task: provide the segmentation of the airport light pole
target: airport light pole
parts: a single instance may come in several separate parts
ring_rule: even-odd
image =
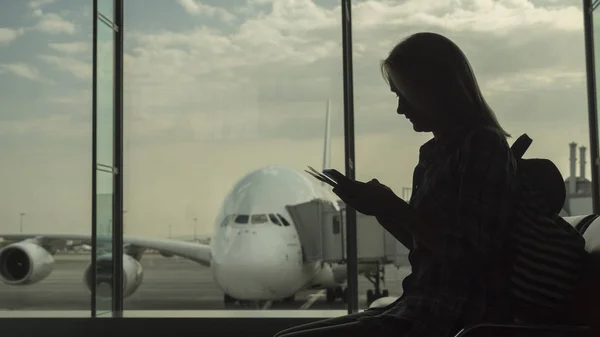
[[[20,214],[20,232],[22,235],[23,231],[23,219],[26,213],[22,212]]]
[[[197,242],[197,218],[195,217],[193,218],[194,224],[194,242]]]
[[[125,226],[126,224],[124,220],[124,216],[127,212],[127,210],[123,210],[122,212],[123,216],[122,221],[123,234],[125,234]]]

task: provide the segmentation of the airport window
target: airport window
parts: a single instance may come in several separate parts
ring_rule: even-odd
[[[221,247],[267,246],[274,240],[268,231],[245,227],[243,231],[213,230],[213,225],[221,226],[219,214],[236,214],[231,223],[238,226],[272,222],[276,225],[294,229],[293,219],[277,217],[281,209],[300,205],[322,195],[330,186],[321,186],[303,171],[306,165],[344,169],[341,19],[339,3],[319,0],[315,3],[318,14],[309,11],[299,3],[281,12],[278,4],[259,4],[248,1],[221,1],[203,5],[199,12],[191,2],[151,0],[149,3],[125,2],[124,36],[125,154],[125,208],[127,212],[127,236],[166,238],[170,229],[174,237],[189,235],[196,229],[198,235],[217,233],[210,246],[198,245],[198,255],[215,261],[195,261],[185,258],[188,247],[173,242],[172,257],[146,253],[140,263],[145,272],[144,282],[124,300],[126,310],[182,310],[190,307],[213,310],[242,308],[263,299],[248,298],[249,294],[267,289],[281,289],[271,307],[275,310],[346,310],[343,300],[330,305],[324,300],[310,300],[320,289],[310,289],[295,294],[290,291],[299,280],[285,280],[286,286],[261,282],[251,292],[234,280],[247,279],[250,287],[253,280],[246,274],[218,275],[225,268],[208,268],[200,265],[227,263],[234,265],[245,264],[253,257]],[[323,22],[318,26],[289,24],[295,20],[297,10]],[[207,291],[186,290],[191,279],[195,284],[204,278],[216,281],[203,286]],[[297,242],[298,234],[290,231],[276,232],[282,242]],[[265,204],[273,207],[262,214],[252,214],[247,211],[256,208],[265,209]],[[169,264],[176,267],[180,276],[164,271]],[[293,247],[287,255],[290,262],[297,254]],[[218,260],[225,252],[231,255],[228,259]],[[162,288],[164,283],[172,283],[174,287]],[[274,295],[264,292],[264,301]]]
[[[580,154],[579,146],[589,147],[584,48],[582,25],[581,2],[566,3],[554,6],[548,2],[526,1],[518,4],[489,8],[448,3],[444,5],[429,6],[419,1],[420,14],[417,16],[407,8],[418,1],[380,3],[378,8],[359,1],[353,5],[354,116],[355,120],[356,179],[366,181],[375,178],[393,189],[400,198],[411,185],[414,168],[417,164],[420,146],[432,137],[429,133],[414,132],[412,123],[397,112],[397,98],[391,91],[378,68],[380,61],[386,58],[393,47],[404,38],[419,31],[431,31],[443,34],[453,40],[468,57],[484,96],[501,124],[513,137],[507,139],[510,144],[525,132],[533,139],[533,144],[526,154],[527,158],[541,157],[550,159],[560,168],[564,178],[573,177],[573,192],[568,194],[564,209],[565,213],[575,215],[592,213],[590,196],[576,192],[575,186],[589,184],[589,160],[584,149]],[[401,246],[404,253],[399,257],[401,268],[386,265],[385,282],[391,297],[402,294],[401,280],[411,271],[407,259],[407,250]],[[361,283],[358,296],[363,296],[375,286],[369,282]],[[495,27],[492,31],[484,17],[494,17]],[[571,156],[569,146],[571,142],[577,143]],[[410,22],[410,29],[399,22]],[[545,15],[544,23],[535,20]],[[367,304],[361,300],[360,307],[365,308]],[[519,13],[519,19],[515,19],[514,13]]]
[[[273,214],[269,214],[269,218],[271,221],[273,223],[279,226],[283,226],[282,225],[278,218]]]
[[[581,193],[580,195],[591,196],[594,201],[593,209],[597,215],[600,211],[600,185],[597,181],[600,177],[600,151],[599,124],[600,120],[598,117],[598,101],[600,85],[598,83],[600,71],[600,64],[596,61],[600,60],[600,13],[598,1],[586,0],[583,5],[589,4],[594,12],[588,14],[588,18],[592,25],[591,27],[583,27],[590,32],[586,32],[586,41],[591,35],[589,47],[586,44],[586,49],[589,48],[593,55],[586,55],[586,61],[594,66],[594,72],[590,71],[588,78],[588,89],[592,89],[588,93],[588,108],[592,118],[589,120],[596,120],[595,125],[590,125],[590,138],[591,142],[589,150],[589,162],[591,165],[590,176],[595,179],[593,188],[588,184],[584,182],[586,186],[578,186],[578,189],[588,188],[592,190]]]
[[[15,282],[7,282],[6,275],[0,275],[0,317],[36,316],[51,313],[59,317],[71,314],[84,317],[91,315],[91,297],[84,282],[84,275],[91,262],[90,250],[76,247],[91,247],[91,184],[92,168],[92,46],[93,20],[90,1],[84,2],[17,1],[0,3],[0,159],[0,187],[0,250],[0,263],[6,262],[24,269],[36,268],[35,272]],[[39,260],[31,264],[24,263],[22,252],[26,250]],[[112,89],[112,83],[102,82],[99,89],[108,95]],[[34,233],[41,236],[35,241],[26,242]],[[105,224],[110,225],[111,215],[102,219]],[[6,265],[1,265],[0,274],[11,268]],[[3,330],[3,335],[17,332]],[[21,28],[35,26],[40,29]],[[104,63],[104,69],[110,66]]]
[[[0,312],[43,310],[77,311],[88,317],[91,308],[107,315],[122,300],[127,313],[196,310],[206,312],[258,308],[272,300],[271,288],[280,291],[269,309],[292,311],[325,310],[338,313],[349,308],[343,298],[350,275],[336,285],[305,284],[296,293],[298,279],[272,278],[253,279],[251,274],[235,273],[237,266],[269,260],[250,255],[251,250],[240,252],[230,247],[268,247],[275,240],[292,243],[283,258],[312,263],[322,247],[310,246],[314,223],[295,213],[331,189],[303,173],[305,167],[344,169],[346,160],[344,125],[344,80],[340,2],[322,0],[288,3],[282,12],[280,2],[260,3],[238,0],[206,3],[177,1],[124,2],[125,26],[116,27],[118,1],[99,1],[96,65],[93,69],[91,6],[73,1],[42,1],[16,2],[0,12],[0,22],[8,33],[0,37],[0,100],[4,113],[0,115],[0,186],[12,192],[0,200]],[[379,72],[379,63],[402,37],[421,30],[439,31],[457,42],[470,59],[485,98],[513,139],[526,132],[535,141],[527,156],[553,159],[566,179],[567,198],[562,215],[591,214],[589,144],[580,17],[570,5],[516,3],[493,9],[459,5],[421,6],[422,0],[409,0],[399,3],[355,0],[352,5],[353,106],[357,180],[378,179],[404,198],[410,187],[419,148],[431,135],[414,132],[412,125],[396,113],[396,100]],[[401,296],[403,278],[411,272],[406,250],[379,266],[385,282],[378,285],[359,274],[359,309],[366,309],[375,295]],[[25,245],[50,261],[33,284],[16,280],[29,266],[16,249],[35,233],[43,235]],[[124,90],[123,167],[119,167],[117,136],[119,89]],[[260,224],[269,222],[289,229],[268,231],[250,226],[227,228],[229,224]],[[333,218],[333,234],[346,233],[345,211]],[[116,31],[124,32],[123,65],[116,56]],[[122,294],[111,289],[117,272],[125,274]],[[111,257],[123,239],[123,269]],[[91,259],[92,237],[97,237],[95,270]],[[115,177],[124,172],[124,192],[115,185]],[[118,220],[127,217],[125,236],[120,237]],[[119,86],[115,74],[124,70],[124,87]],[[95,148],[96,162],[90,173],[91,148]],[[94,200],[90,192],[91,173],[95,175]],[[493,18],[493,31],[479,18]],[[63,280],[60,288],[52,288],[51,278]],[[239,214],[260,208],[266,214]],[[49,25],[47,20],[60,18],[61,25]],[[422,16],[411,12],[416,3]],[[96,231],[90,232],[92,213]],[[96,297],[91,301],[90,289],[95,289]],[[117,199],[124,195],[122,210]],[[197,238],[216,234],[207,241]]]
[[[251,224],[261,224],[269,222],[266,214],[258,214],[260,215],[253,214],[251,217]]]

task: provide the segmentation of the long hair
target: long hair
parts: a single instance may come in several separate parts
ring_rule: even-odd
[[[414,91],[425,101],[434,106],[438,112],[446,110],[449,116],[438,116],[442,118],[447,118],[463,122],[477,124],[491,128],[507,137],[511,137],[500,125],[495,114],[484,98],[479,87],[473,71],[465,55],[457,45],[447,38],[439,34],[428,32],[422,32],[411,35],[394,47],[387,58],[381,62],[381,73],[389,84],[393,77],[400,78],[410,86],[415,86]]]

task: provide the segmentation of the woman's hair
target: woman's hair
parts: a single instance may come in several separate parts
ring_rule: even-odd
[[[450,115],[446,118],[458,119],[467,123],[474,123],[489,127],[508,137],[511,137],[500,125],[493,111],[488,105],[481,92],[472,69],[465,55],[457,45],[447,38],[439,34],[428,32],[422,32],[411,35],[393,48],[389,55],[381,64],[381,70],[386,81],[393,83],[393,77],[400,78],[422,99],[433,105],[438,113],[446,109]]]

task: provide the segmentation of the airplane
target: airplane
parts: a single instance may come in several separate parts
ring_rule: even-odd
[[[266,166],[250,172],[236,182],[224,200],[214,225],[214,235],[208,244],[179,240],[146,238],[135,236],[124,236],[123,275],[124,297],[131,296],[143,282],[143,271],[140,262],[145,250],[154,250],[166,257],[178,256],[210,268],[216,283],[224,293],[224,302],[227,307],[236,303],[246,306],[253,306],[270,301],[292,301],[299,291],[311,289],[326,289],[326,301],[347,300],[346,275],[346,266],[344,262],[306,261],[298,230],[286,206],[297,205],[317,199],[327,203],[339,211],[343,205],[331,189],[304,172],[280,166]],[[90,246],[92,238],[88,235],[26,234],[0,235],[1,238],[11,243],[0,249],[0,282],[14,286],[30,285],[42,281],[52,272],[54,260],[52,247],[57,243],[69,240]],[[98,237],[97,282],[98,296],[110,298],[112,254],[102,253],[100,245],[106,238]],[[368,303],[389,295],[388,289],[380,289],[381,273],[383,266],[365,263],[358,266],[358,271],[372,282],[375,288],[367,291]],[[323,169],[329,166],[330,149],[329,100],[327,106],[323,160]],[[84,284],[90,292],[95,283],[88,264],[84,271]]]

